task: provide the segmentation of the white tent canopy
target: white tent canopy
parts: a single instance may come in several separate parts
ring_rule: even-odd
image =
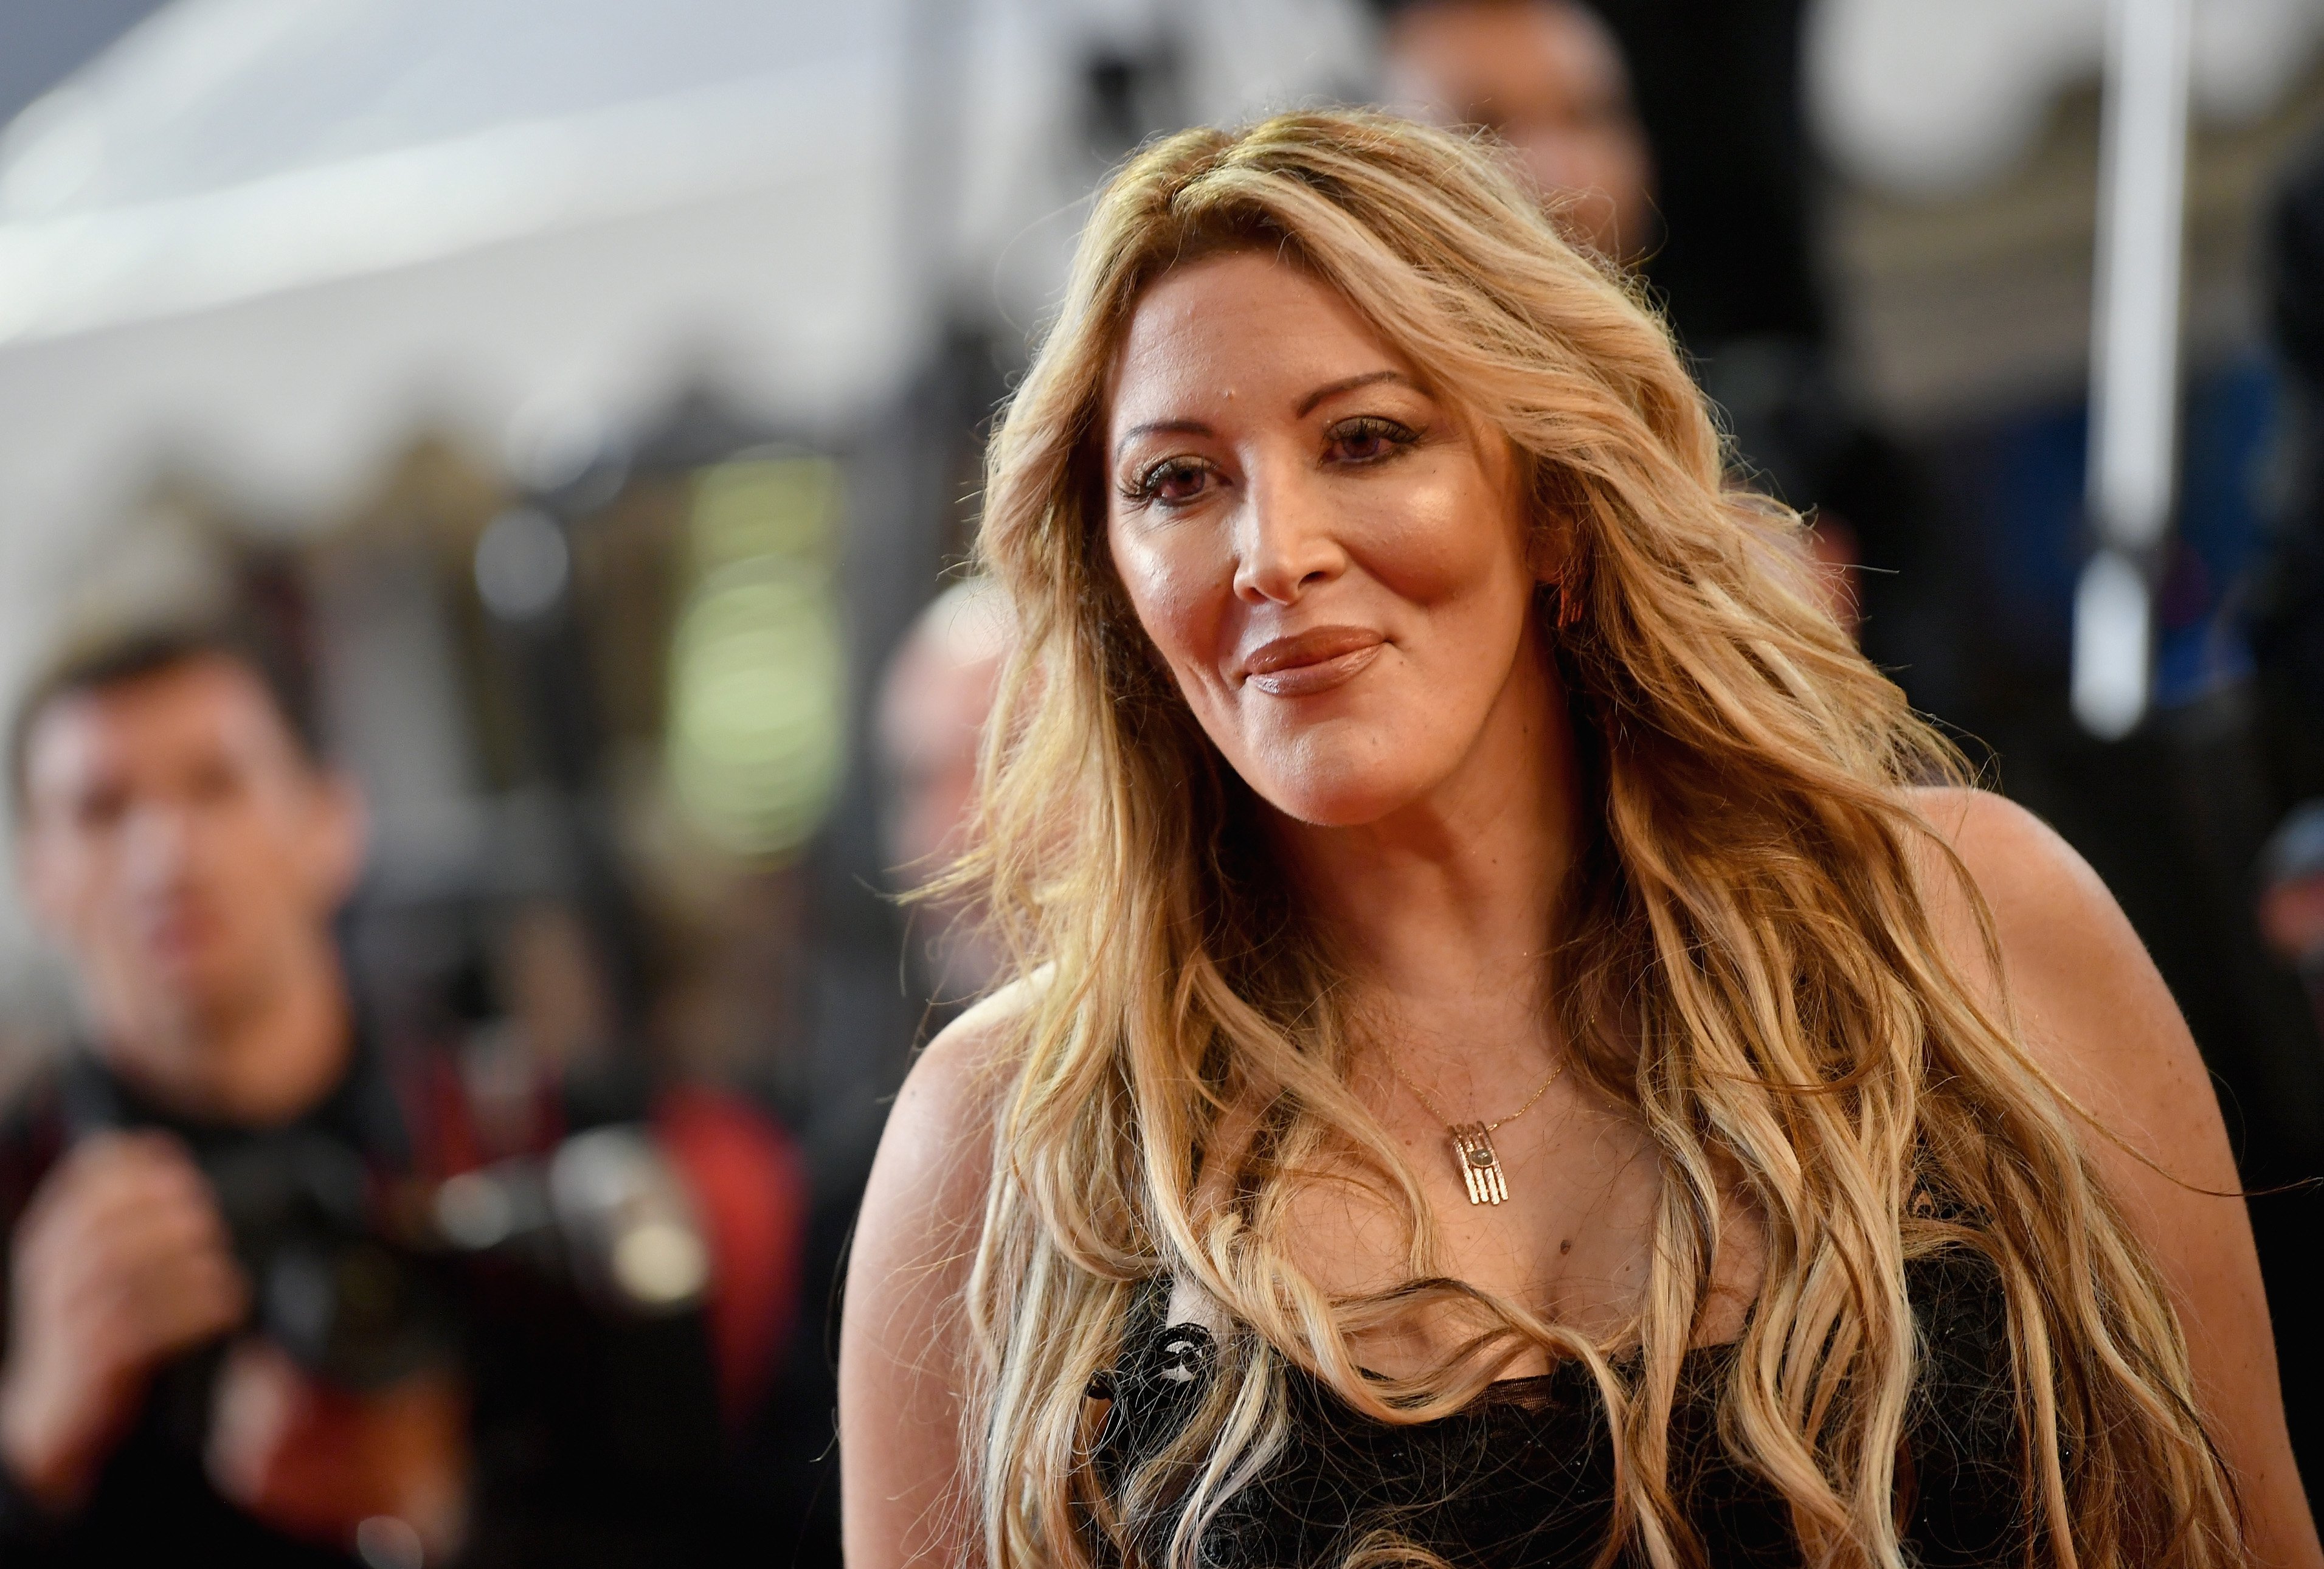
[[[616,421],[705,375],[774,413],[829,428],[890,390],[919,350],[936,300],[963,295],[1019,318],[1042,308],[1096,162],[1078,153],[1082,63],[1095,51],[1139,51],[1160,33],[1157,7],[1031,0],[180,0],[21,116],[0,143],[0,503],[8,521],[0,595],[54,583],[56,542],[114,516],[159,453],[184,455],[282,511],[327,504],[421,417],[498,438],[522,410],[549,403]],[[1221,116],[1362,86],[1358,15],[1336,0],[1168,6],[1198,115]],[[40,617],[12,614],[0,659],[8,669]]]

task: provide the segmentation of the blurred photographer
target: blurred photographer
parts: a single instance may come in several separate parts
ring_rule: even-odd
[[[719,1399],[734,1386],[717,1352],[741,1343],[764,1366],[767,1334],[724,1334],[702,1304],[717,1241],[744,1239],[754,1255],[724,1272],[755,1288],[742,1308],[766,1320],[783,1288],[782,1152],[697,1096],[683,1122],[722,1178],[706,1204],[687,1199],[643,1136],[567,1140],[555,1160],[415,1180],[410,1115],[444,1096],[399,1081],[363,1031],[332,929],[363,866],[364,815],[357,791],[321,760],[296,688],[251,642],[199,630],[134,637],[60,666],[23,702],[11,739],[19,872],[33,915],[77,970],[90,1035],[0,1123],[0,1218],[11,1232],[0,1395],[0,1563],[124,1564],[181,1559],[266,1564],[610,1564],[699,1557],[720,1442]],[[608,1256],[665,1298],[651,1314],[598,1312],[572,1282],[527,1262],[550,1251],[522,1234],[525,1211],[610,1182],[622,1215],[642,1216]],[[454,1194],[476,1251],[462,1255],[425,1216]]]

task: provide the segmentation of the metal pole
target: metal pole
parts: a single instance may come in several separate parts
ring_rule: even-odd
[[[2151,701],[2153,575],[2168,531],[2175,485],[2190,0],[2111,0],[2103,109],[2087,504],[2098,548],[2080,577],[2075,597],[2070,697],[2077,718],[2093,735],[2116,740],[2138,725]]]

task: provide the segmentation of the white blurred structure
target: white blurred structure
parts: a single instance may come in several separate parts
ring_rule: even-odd
[[[2153,622],[2150,571],[2172,522],[2176,485],[2185,186],[2193,6],[2189,0],[2115,0],[2110,9],[2104,96],[2092,358],[2087,512],[2099,548],[2084,568],[2074,599],[2070,704],[2083,727],[2105,740],[2121,739],[2144,718],[2151,697]]]
[[[337,508],[421,422],[456,431],[516,464],[651,411],[683,386],[707,383],[749,408],[809,430],[841,431],[894,395],[949,314],[1034,326],[1056,288],[1086,195],[1117,146],[1091,124],[1093,81],[1157,99],[1115,115],[1129,129],[1363,95],[1369,81],[1368,22],[1356,0],[178,0],[0,133],[0,689],[10,689],[56,617],[61,587],[167,460],[189,462],[264,513],[309,517]]]
[[[2071,691],[2073,709],[2094,734],[2126,735],[2148,707],[2153,611],[2148,577],[2163,549],[2174,503],[2180,364],[2254,332],[2249,221],[2274,143],[2295,129],[2324,44],[2324,0],[1817,0],[1807,37],[1809,112],[1825,153],[1851,183],[1837,249],[1855,275],[1849,337],[1886,408],[1934,423],[1999,396],[2068,396],[2088,357],[2092,419],[2088,512],[2098,549],[2075,595]],[[2060,99],[2096,85],[2104,70],[2104,97],[2092,139]],[[2190,192],[2190,131],[2206,131],[2214,157]]]
[[[1808,70],[1811,115],[1828,155],[1849,175],[1890,193],[1932,198],[1962,194],[2006,175],[2035,142],[2060,92],[2097,79],[2105,51],[2107,0],[1818,0],[1811,17]],[[2246,124],[2269,112],[2301,79],[2324,42],[2324,0],[2200,0],[2193,8],[2190,82],[2195,112],[2211,124]]]

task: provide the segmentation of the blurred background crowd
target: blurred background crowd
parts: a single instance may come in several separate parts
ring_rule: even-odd
[[[2092,736],[2068,702],[2077,581],[2093,544],[2085,510],[2104,0],[7,0],[0,27],[0,684],[13,697],[78,656],[51,707],[234,665],[361,786],[368,850],[329,928],[364,1056],[400,1087],[397,1171],[423,1175],[431,1222],[394,1241],[435,1279],[445,1254],[505,1255],[539,1209],[578,1325],[524,1391],[466,1391],[475,1434],[431,1519],[261,1512],[274,1528],[375,1564],[651,1561],[682,1533],[700,1560],[836,1562],[829,1343],[837,1260],[886,1103],[918,1043],[982,983],[991,961],[945,910],[898,904],[956,835],[1006,621],[964,580],[983,438],[1045,316],[1093,187],[1146,137],[1299,104],[1367,102],[1500,134],[1583,241],[1645,274],[1733,431],[1740,475],[1810,513],[1866,647],[2004,789],[2056,825],[2110,883],[2173,988],[2223,1089],[2254,1206],[2307,1474],[2324,1477],[2324,1350],[2307,1343],[2323,1240],[2324,1089],[2324,0],[2199,0],[2192,13],[2177,504],[2154,577],[2152,706],[2127,735]],[[0,901],[0,1098],[37,1105],[97,1028],[101,938],[14,894]],[[560,1472],[508,1410],[580,1432],[647,1374],[696,1403],[652,1398],[659,1449],[624,1470]],[[524,1500],[617,1492],[645,1500],[585,1543],[523,1527]],[[326,1334],[298,1368],[327,1387],[395,1388],[420,1353],[350,1362]],[[273,1257],[233,1213],[234,1247],[274,1313]],[[540,1417],[549,1388],[596,1380],[595,1415]],[[205,1484],[254,1505],[210,1439]],[[14,879],[42,826],[19,798]],[[472,1361],[493,1313],[453,1308]],[[71,1533],[35,1498],[25,1541]]]

